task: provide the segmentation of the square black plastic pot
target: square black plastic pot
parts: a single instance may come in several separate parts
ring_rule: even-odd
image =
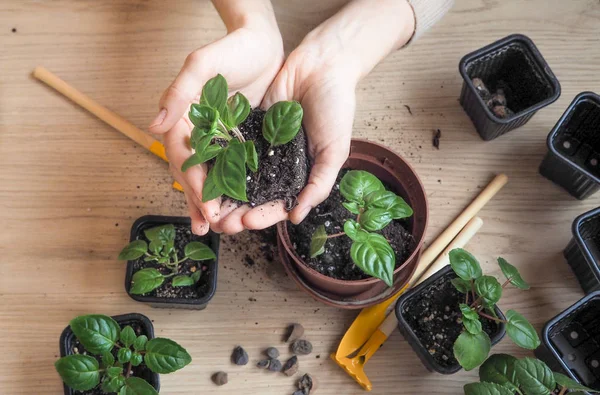
[[[535,355],[542,360],[553,370],[565,373],[576,381],[593,389],[600,391],[600,292],[595,292],[588,295],[555,317],[546,324],[542,332],[542,345],[535,351]]]
[[[548,152],[540,166],[539,170],[542,175],[567,190],[570,194],[579,199],[585,199],[597,191],[600,186],[600,96],[591,92],[582,92],[575,98],[549,134],[547,140]]]
[[[425,367],[430,371],[434,371],[443,374],[454,374],[463,368],[458,364],[448,367],[439,365],[422,344],[412,328],[404,317],[404,308],[412,299],[417,298],[432,285],[438,282],[449,281],[457,277],[454,273],[450,265],[443,268],[414,288],[407,292],[398,299],[395,309],[396,315],[399,322],[399,330],[405,339],[415,352]],[[498,332],[489,337],[493,346],[501,341],[507,331],[504,323],[498,324]],[[496,305],[495,310],[497,315],[500,319],[505,320],[505,316]]]
[[[135,313],[113,316],[112,317],[122,328],[128,325],[138,324],[142,330],[142,334],[146,335],[149,340],[154,338],[154,330],[152,322],[145,315]],[[61,358],[71,354],[72,346],[76,339],[76,337],[68,325],[63,331],[60,337],[59,347]],[[153,386],[158,393],[160,390],[160,376],[156,373],[151,372],[147,377],[141,377]],[[76,391],[67,386],[63,382],[64,392],[65,395],[75,395],[81,392]]]
[[[481,138],[486,141],[494,139],[506,133],[527,123],[538,110],[556,101],[560,95],[561,89],[558,81],[535,45],[527,36],[515,34],[504,38],[478,50],[464,56],[459,63],[459,70],[464,81],[460,98],[460,103],[473,122]],[[480,78],[492,93],[500,86],[504,89],[508,107],[515,113],[507,118],[499,118],[493,114],[477,91],[472,82],[472,78]]]
[[[134,267],[134,261],[128,261],[127,265],[125,281],[125,288],[129,296],[134,300],[145,303],[156,308],[174,308],[196,310],[204,310],[216,292],[220,236],[210,230],[206,236],[195,236],[192,240],[202,242],[211,248],[217,257],[213,262],[206,263],[209,269],[209,276],[208,281],[209,287],[208,291],[203,297],[196,299],[170,298],[142,295],[131,294],[130,290]],[[181,225],[191,228],[191,222],[189,217],[159,216],[148,215],[138,218],[132,226],[130,236],[130,242],[136,240],[141,237],[145,229],[168,224]]]
[[[575,219],[572,225],[572,231],[573,237],[564,251],[564,255],[586,294],[591,292],[600,290],[600,207],[583,214]]]

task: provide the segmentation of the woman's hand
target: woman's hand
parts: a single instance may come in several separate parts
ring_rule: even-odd
[[[188,115],[190,103],[198,103],[202,88],[206,81],[220,73],[226,78],[232,92],[242,91],[253,107],[259,105],[266,91],[281,67],[284,57],[282,40],[269,1],[261,0],[240,0],[239,4],[235,1],[213,1],[228,28],[228,34],[221,39],[196,50],[188,56],[179,74],[162,96],[159,103],[160,112],[149,128],[150,132],[164,135],[164,144],[174,178],[183,186],[192,222],[192,231],[197,234],[204,234],[208,232],[209,224],[216,224],[221,218],[220,199],[202,203],[202,188],[207,170],[205,165],[192,167],[183,174],[181,167],[184,161],[192,154],[189,139],[193,126],[189,120]]]

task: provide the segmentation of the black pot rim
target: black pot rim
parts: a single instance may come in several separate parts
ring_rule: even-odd
[[[556,349],[552,344],[549,335],[549,333],[556,324],[563,319],[574,312],[576,310],[588,303],[591,299],[600,298],[600,291],[596,291],[587,295],[567,308],[556,316],[547,322],[542,331],[542,341],[546,347],[564,370],[573,380],[579,382],[579,380],[572,372],[570,368],[566,365],[561,356],[557,353]]]
[[[132,261],[127,261],[127,266],[125,280],[125,289],[130,298],[138,302],[165,305],[171,304],[196,306],[197,305],[206,305],[214,296],[216,292],[219,251],[219,235],[211,231],[205,237],[210,237],[214,252],[217,257],[211,265],[210,291],[201,298],[195,299],[173,298],[169,298],[131,294],[130,292],[131,284],[131,277],[133,274],[133,265]],[[137,219],[132,225],[130,235],[130,242],[136,240],[139,227],[147,223],[170,223],[182,225],[191,226],[191,219],[187,217],[151,215],[146,215]]]
[[[578,164],[572,161],[555,148],[552,143],[563,123],[579,103],[585,100],[590,100],[595,102],[600,107],[600,95],[590,91],[585,91],[578,94],[573,100],[548,135],[546,142],[549,151],[553,154],[560,160],[565,163],[574,168],[597,183],[600,183],[600,178]]]
[[[469,53],[462,58],[459,63],[459,71],[465,83],[472,92],[476,95],[481,106],[484,108],[487,118],[498,124],[509,124],[515,119],[528,114],[533,113],[546,106],[554,102],[560,97],[561,91],[560,83],[531,39],[523,34],[513,34],[503,38],[484,47]],[[527,48],[548,82],[553,88],[554,92],[553,95],[540,102],[517,113],[514,116],[502,119],[495,116],[488,107],[476,90],[467,72],[466,67],[468,63],[488,54],[514,41],[519,41]]]
[[[427,279],[408,291],[399,298],[395,307],[395,313],[398,320],[407,332],[404,336],[408,335],[410,339],[404,339],[410,342],[418,344],[420,348],[425,349],[416,334],[404,318],[401,311],[404,304],[417,295],[432,283],[443,277],[452,271],[451,265],[447,265],[441,269]],[[430,366],[439,373],[446,374],[452,374],[461,370],[462,366],[459,364],[453,367],[443,367],[437,364],[431,357],[427,358],[432,362]],[[502,340],[506,332],[506,327],[504,323],[499,323],[498,327],[499,329],[497,333],[490,339],[493,346]],[[506,319],[503,313],[496,304],[495,310],[499,318]]]

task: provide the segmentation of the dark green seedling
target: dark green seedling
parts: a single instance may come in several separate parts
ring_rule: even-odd
[[[155,338],[150,340],[144,335],[137,336],[131,326],[127,326],[121,329],[118,323],[110,317],[103,315],[87,315],[74,318],[70,323],[70,328],[86,351],[86,355],[80,354],[73,354],[58,359],[55,363],[55,368],[66,385],[76,391],[89,391],[100,385],[102,392],[106,394],[116,393],[120,395],[154,395],[158,393],[153,386],[141,378],[131,376],[132,368],[143,364],[154,373],[165,374],[172,373],[188,365],[192,359],[186,350],[174,341],[164,338]]]
[[[325,246],[328,239],[343,236],[349,237],[352,241],[350,256],[355,265],[367,274],[382,280],[391,287],[393,283],[393,274],[395,267],[395,254],[387,239],[379,233],[373,233],[386,227],[392,220],[410,217],[413,213],[412,209],[403,199],[392,192],[387,191],[379,179],[370,173],[359,170],[353,170],[346,173],[340,183],[340,191],[345,200],[342,204],[350,213],[355,214],[357,218],[346,220],[343,227],[344,231],[336,234],[327,235],[324,224],[318,227],[312,237],[310,248],[310,256],[313,258],[325,252]]]
[[[548,395],[552,394],[565,395],[568,390],[570,395],[586,395],[585,392],[592,393],[600,393],[600,391],[589,388],[560,373],[554,372],[543,362],[537,359],[529,358],[518,359],[510,355],[504,354],[496,354],[491,356],[483,363],[479,369],[480,382],[464,385],[464,395]]]
[[[210,169],[203,186],[202,199],[205,202],[223,195],[242,201],[248,201],[246,193],[246,165],[253,173],[258,171],[258,155],[253,141],[246,141],[238,127],[241,123],[245,121],[251,110],[249,102],[245,96],[239,92],[228,98],[228,85],[224,77],[219,74],[204,85],[199,103],[190,105],[189,118],[193,125],[190,143],[195,152],[181,165],[184,172],[191,167],[215,159],[214,165]],[[283,101],[274,104],[267,112],[263,120],[262,134],[272,147],[288,143],[296,136],[301,126],[303,111],[299,103],[294,101]]]
[[[177,250],[174,246],[176,231],[174,225],[168,224],[144,230],[144,233],[149,243],[144,240],[135,240],[125,247],[118,256],[118,260],[134,260],[145,256],[144,260],[148,262],[155,262],[170,270],[171,274],[162,274],[157,268],[145,268],[138,271],[132,276],[132,285],[130,290],[131,294],[145,294],[161,286],[165,280],[172,278],[172,286],[177,287],[195,285],[201,277],[203,271],[199,269],[189,275],[179,275],[180,264],[189,259],[195,261],[215,260],[217,255],[206,245],[197,241],[190,242],[184,248],[184,257],[180,259]]]
[[[534,327],[520,314],[513,310],[508,310],[506,314],[506,320],[498,318],[495,312],[495,307],[502,295],[503,289],[509,284],[523,290],[529,289],[529,285],[525,282],[515,267],[502,258],[497,259],[502,272],[507,280],[501,285],[495,277],[482,274],[481,266],[475,257],[467,251],[461,248],[450,251],[449,256],[451,267],[458,277],[452,280],[454,287],[465,296],[465,302],[459,306],[462,313],[462,321],[465,329],[459,336],[454,344],[454,356],[463,368],[471,370],[482,364],[488,356],[491,346],[489,335],[482,329],[481,317],[494,321],[505,324],[507,333],[514,343],[523,348],[533,350],[539,346],[540,340]]]

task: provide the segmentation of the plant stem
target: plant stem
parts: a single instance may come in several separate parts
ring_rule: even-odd
[[[338,233],[330,235],[327,236],[328,240],[330,238],[333,238],[345,235],[345,232],[341,232],[339,233]]]
[[[567,389],[567,387],[562,387],[558,395],[564,395],[566,393]]]
[[[231,131],[236,137],[240,142],[244,143],[245,141],[245,139],[242,134],[240,130],[236,127],[233,128],[228,131]],[[227,128],[219,118],[219,124],[224,130],[228,130]]]
[[[510,282],[512,278],[508,278],[502,285],[503,290]]]
[[[132,366],[130,361],[127,366],[125,377],[128,378],[130,376],[131,368]]]
[[[478,314],[481,316],[493,321],[501,323],[507,323],[507,321],[499,319],[481,312],[479,310]]]

